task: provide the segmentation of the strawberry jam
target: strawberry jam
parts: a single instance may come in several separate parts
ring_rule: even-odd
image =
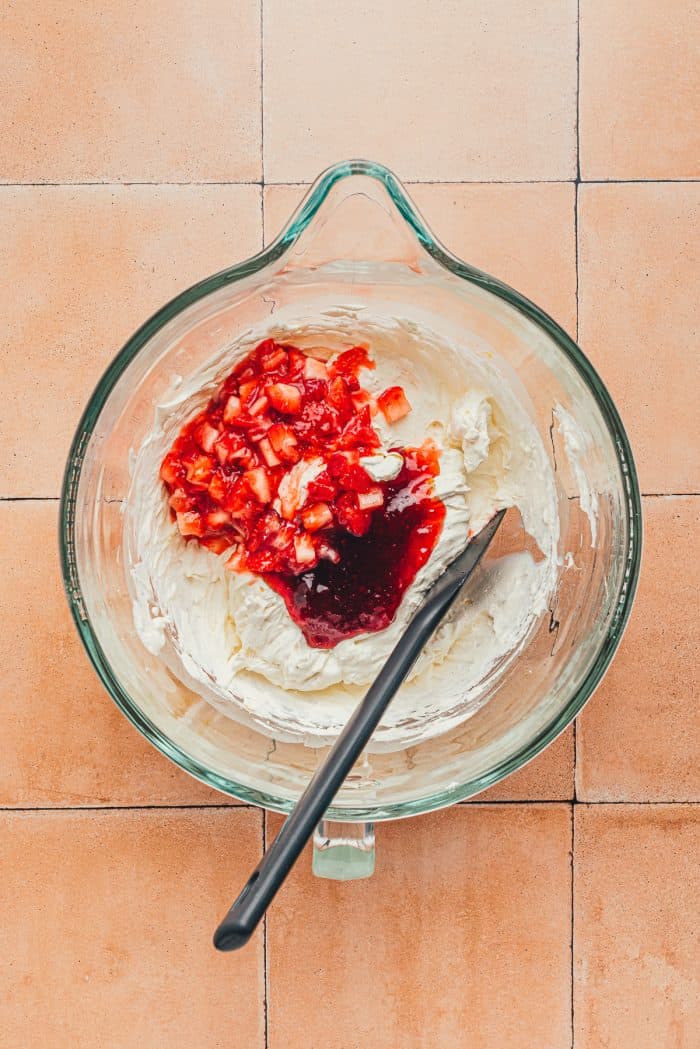
[[[312,647],[330,647],[357,633],[384,629],[392,620],[404,592],[431,553],[442,526],[444,507],[432,494],[432,479],[439,471],[436,449],[429,443],[420,449],[395,448],[393,480],[377,482],[369,472],[372,456],[382,449],[371,419],[380,411],[391,425],[412,410],[402,387],[391,387],[375,398],[361,386],[360,373],[375,366],[364,347],[354,347],[326,361],[269,339],[261,343],[237,365],[204,410],[185,426],[162,462],[161,477],[167,489],[171,511],[181,534],[218,554],[228,553],[227,568],[259,574],[283,597],[290,614]]]
[[[341,640],[363,633],[384,630],[393,620],[404,593],[430,555],[440,534],[445,514],[444,504],[432,495],[432,478],[437,471],[436,454],[430,449],[404,450],[404,467],[396,479],[384,484],[384,504],[373,514],[369,530],[360,538],[347,531],[336,531],[331,541],[339,556],[338,562],[322,560],[313,568],[298,575],[264,575],[268,584],[283,597],[291,618],[299,625],[308,644],[316,648],[332,648]]]

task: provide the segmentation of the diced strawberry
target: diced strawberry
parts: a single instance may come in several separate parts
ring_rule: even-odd
[[[336,514],[338,521],[347,531],[356,536],[362,536],[368,531],[371,523],[371,515],[369,511],[361,510],[357,504],[355,493],[345,492],[339,496],[336,502]]]
[[[287,350],[289,362],[289,372],[295,375],[303,372],[306,358],[306,354],[291,346],[286,346],[285,349]]]
[[[341,353],[331,362],[330,367],[331,373],[335,375],[353,376],[357,376],[358,371],[362,368],[373,369],[376,367],[375,362],[370,359],[366,348],[360,346],[356,346]]]
[[[342,376],[336,376],[330,380],[328,387],[328,398],[329,402],[338,411],[341,422],[344,425],[353,413],[353,405],[348,384]]]
[[[304,388],[305,390],[305,400],[313,402],[322,402],[327,400],[328,394],[328,381],[321,379],[314,378],[305,380]]]
[[[241,401],[245,404],[254,399],[259,385],[258,380],[253,379],[243,382],[241,382],[239,386],[239,392]]]
[[[365,406],[369,408],[370,416],[374,417],[377,413],[379,409],[375,398],[366,390],[360,389],[352,394],[352,400],[354,408],[358,411]]]
[[[223,413],[223,421],[228,424],[230,424],[240,416],[242,412],[241,398],[234,395],[228,396]]]
[[[172,493],[169,499],[169,505],[177,513],[186,511],[191,509],[192,499],[183,488],[177,488]]]
[[[389,424],[395,423],[408,414],[411,410],[411,406],[401,386],[394,386],[389,388],[379,395],[377,402],[379,407]]]
[[[340,561],[340,554],[332,547],[327,543],[321,540],[317,546],[318,553],[321,559],[328,560],[334,564],[338,564]]]
[[[204,519],[208,530],[214,532],[218,531],[231,524],[231,517],[229,513],[221,508],[207,512]]]
[[[175,454],[171,452],[164,458],[160,471],[160,476],[169,486],[173,487],[177,485],[183,475],[183,468],[180,460]]]
[[[276,410],[284,414],[296,415],[301,411],[302,397],[300,390],[297,387],[287,383],[276,383],[270,385],[267,389],[267,394],[271,403]]]
[[[237,571],[239,571],[243,569],[245,561],[245,552],[244,547],[240,544],[236,544],[233,548],[231,555],[226,562],[226,568]]]
[[[180,533],[184,536],[195,536],[200,538],[204,536],[206,529],[202,516],[195,510],[177,513],[177,523]]]
[[[270,429],[268,435],[270,443],[275,452],[287,462],[297,462],[299,457],[298,448],[298,442],[294,433],[289,427],[282,423],[276,423]]]
[[[196,438],[200,446],[205,452],[209,453],[213,452],[216,443],[220,435],[220,431],[205,419],[197,428],[196,433]]]
[[[360,492],[366,491],[374,485],[367,471],[359,463],[359,452],[353,450],[333,453],[328,462],[328,473],[336,482],[339,488]]]
[[[379,446],[379,439],[371,424],[371,419],[368,407],[364,407],[347,422],[335,445],[340,449],[349,448],[359,448],[371,450]]]
[[[245,460],[248,454],[248,447],[244,438],[239,434],[232,432],[225,432],[218,440],[215,447],[215,451],[217,458],[222,465],[228,462],[233,462],[237,460]]]
[[[286,370],[285,366],[288,362],[288,357],[287,353],[283,347],[279,346],[273,342],[270,350],[261,355],[260,359],[262,368],[266,371],[281,370]]]
[[[281,461],[276,455],[269,438],[265,437],[258,441],[260,451],[267,465],[273,467],[280,465]]]
[[[216,536],[206,537],[201,539],[201,544],[214,553],[218,555],[229,549],[233,545],[235,541],[231,535]]]
[[[214,502],[221,504],[225,500],[228,490],[228,482],[221,473],[217,471],[213,475],[208,487],[208,491],[209,495]]]
[[[314,479],[308,484],[308,495],[310,500],[328,502],[332,501],[337,493],[337,487],[332,480],[327,470],[324,470]]]
[[[333,518],[332,512],[328,504],[324,502],[319,502],[305,509],[301,513],[301,519],[305,529],[310,532],[316,531],[325,527],[332,522]]]
[[[243,475],[247,482],[251,490],[260,503],[269,503],[272,497],[272,493],[268,476],[266,469],[262,467],[258,467],[247,471]]]
[[[252,417],[257,417],[267,410],[269,406],[269,401],[265,394],[255,399],[248,409],[249,413]]]
[[[214,461],[209,455],[198,455],[186,467],[186,474],[188,482],[195,487],[202,488],[207,488],[212,476]]]
[[[362,510],[371,510],[380,507],[384,504],[384,495],[382,490],[379,486],[375,486],[364,492],[358,492],[357,497],[358,506]]]
[[[296,559],[299,564],[307,567],[317,563],[318,557],[313,541],[308,534],[303,533],[294,537],[294,550]]]
[[[324,362],[314,357],[306,356],[304,363],[304,378],[307,380],[313,379],[322,380],[327,380],[329,376],[328,368]]]

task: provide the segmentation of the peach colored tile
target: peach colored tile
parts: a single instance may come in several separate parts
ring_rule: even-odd
[[[647,1049],[688,1049],[696,1045],[700,1022],[700,956],[697,933],[697,904],[700,897],[700,879],[697,858],[700,851],[700,811],[697,806],[580,806],[575,811],[574,918],[575,998],[575,1049]]]
[[[571,800],[574,795],[574,742],[573,727],[570,726],[536,758],[524,767],[476,797],[477,801],[488,801]]]
[[[226,797],[198,783],[150,746],[124,717],[101,686],[80,645],[63,592],[58,567],[56,502],[0,502],[0,578],[4,581],[0,594],[0,643],[3,758],[0,764],[0,806],[121,805],[226,802]]]
[[[697,389],[700,366],[697,337],[700,312],[698,296],[692,292],[700,284],[700,256],[697,251],[697,231],[700,220],[700,184],[639,184],[631,185],[583,185],[580,190],[579,213],[579,330],[581,345],[600,372],[618,406],[632,443],[644,492],[687,492],[700,490],[700,443],[691,436],[698,433]]]
[[[10,449],[0,463],[0,495],[26,496],[58,494],[65,459],[75,425],[100,374],[128,337],[156,308],[197,280],[255,252],[260,246],[260,187],[253,186],[89,187],[0,187],[0,284],[13,290],[4,300],[4,338],[0,346],[0,375],[11,395],[0,402],[0,433],[9,436]]]
[[[354,2],[336,6],[308,0],[291,5],[281,0],[264,0],[263,11],[265,177],[270,182],[309,181],[332,162],[360,155],[392,165],[402,178],[416,180],[555,180],[575,177],[576,64],[577,12],[575,0],[563,0],[556,4],[525,5],[516,0],[504,0],[496,5],[483,0],[437,5],[426,0],[406,0],[398,9],[393,0],[381,0],[370,7]]]
[[[3,917],[0,933],[0,967],[3,990],[0,1000],[0,1024],[3,1045],[27,1049],[144,1049],[188,1049],[192,1046],[225,1049],[262,1049],[264,1044],[263,945],[260,932],[243,952],[223,957],[210,944],[213,931],[261,849],[261,814],[249,809],[214,810],[65,813],[6,813],[1,816],[0,889]]]
[[[260,70],[260,0],[243,0],[233,5],[222,0],[206,0],[195,5],[179,0],[109,3],[102,0],[43,0],[39,3],[5,5],[2,21],[4,61],[0,71],[0,136],[3,143],[0,182],[227,181],[259,179],[261,171]]]
[[[645,539],[641,578],[632,617],[618,654],[600,688],[579,719],[577,733],[577,794],[584,800],[627,800],[700,801],[700,772],[697,741],[700,736],[700,712],[697,701],[700,694],[698,594],[700,590],[700,568],[693,552],[693,537],[700,535],[700,497],[644,499]]]
[[[270,985],[268,1020],[270,1049],[383,1049],[437,1047],[485,1049],[531,1046],[564,1047],[570,1043],[570,808],[564,805],[459,807],[434,815],[378,826],[377,874],[370,880],[343,884],[312,879],[307,854],[298,864],[268,914],[268,964]],[[279,818],[271,818],[271,829],[279,827]]]
[[[580,133],[581,167],[584,179],[667,179],[699,177],[700,171],[700,21],[695,0],[675,0],[667,6],[652,0],[580,0]]]
[[[575,192],[573,184],[551,183],[534,185],[475,184],[471,185],[409,185],[407,189],[433,231],[451,251],[472,264],[502,279],[531,298],[549,312],[572,333],[576,329]],[[307,191],[303,186],[267,186],[264,192],[266,240],[271,240],[282,227]]]

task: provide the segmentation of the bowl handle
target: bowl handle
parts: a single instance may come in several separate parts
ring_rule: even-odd
[[[375,835],[373,823],[343,823],[324,819],[317,825],[313,838],[312,871],[318,877],[335,880],[353,880],[371,877],[375,870]]]

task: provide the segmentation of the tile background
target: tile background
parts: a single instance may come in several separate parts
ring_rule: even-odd
[[[0,766],[0,1043],[9,1047],[131,1049],[138,1046],[319,1049],[523,1049],[694,1049],[700,1024],[698,943],[698,542],[700,467],[697,438],[700,124],[700,22],[691,0],[562,0],[534,5],[512,0],[298,2],[264,0],[134,3],[38,1],[6,4],[1,13],[0,308],[0,534],[3,760]],[[209,947],[212,928],[279,821],[206,790],[152,751],[104,696],[78,644],[61,591],[55,542],[57,499],[65,456],[79,413],[102,370],[137,324],[168,298],[203,276],[253,253],[276,233],[319,170],[336,159],[363,154],[394,166],[431,225],[453,251],[523,290],[577,336],[616,398],[634,445],[644,495],[645,557],[636,607],[614,665],[577,723],[530,766],[467,805],[417,820],[380,826],[377,876],[366,884],[317,883],[302,860],[246,953],[223,957]]]

